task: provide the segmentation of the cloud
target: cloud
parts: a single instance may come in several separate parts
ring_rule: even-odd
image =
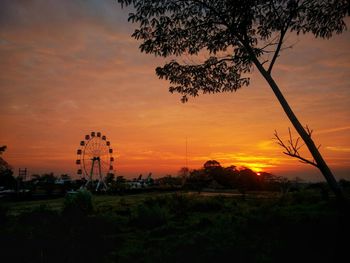
[[[37,26],[37,29],[52,29],[52,25],[57,28],[62,27],[62,30],[69,29],[70,26],[82,23],[89,23],[92,25],[100,25],[104,27],[114,28],[117,23],[124,22],[127,15],[127,10],[122,10],[115,0],[77,0],[73,1],[67,0],[62,0],[58,1],[54,0],[1,0],[0,23],[3,27],[13,28],[22,27],[32,28],[33,26]],[[126,23],[124,28],[129,26]]]
[[[345,131],[350,129],[350,126],[345,126],[341,127],[333,128],[317,131],[317,134],[324,134],[333,133]]]
[[[345,152],[350,152],[350,148],[346,147],[334,146],[328,146],[324,148],[328,149],[327,150],[338,152],[343,152],[347,153]]]
[[[256,168],[268,168],[275,167],[283,162],[284,162],[284,158],[272,156],[258,155],[243,153],[236,153],[220,152],[211,153],[209,156],[191,156],[191,160],[204,162],[208,160],[212,160],[213,159],[219,161],[222,165],[227,166],[229,165],[244,166]]]
[[[67,172],[75,172],[75,153],[82,136],[88,132],[96,130],[104,131],[112,142],[118,156],[117,167],[120,171],[158,170],[163,173],[177,171],[185,162],[185,138],[188,137],[188,155],[191,168],[200,167],[206,160],[216,158],[225,165],[233,164],[257,167],[263,165],[269,170],[284,166],[295,170],[299,162],[285,158],[271,139],[275,129],[286,129],[290,124],[270,89],[256,71],[252,73],[252,85],[233,93],[200,96],[186,104],[179,103],[180,96],[167,93],[168,82],[158,80],[154,72],[155,66],[163,64],[166,60],[139,53],[138,42],[130,37],[135,25],[126,22],[129,10],[123,9],[113,0],[1,0],[0,5],[0,116],[0,143],[10,146],[6,156],[11,164],[39,170],[44,166],[48,169],[63,169]],[[304,39],[292,50],[283,53],[275,68],[274,76],[288,100],[302,121],[315,128],[315,135],[322,135],[322,144],[349,148],[346,144],[350,110],[349,91],[348,87],[350,71],[347,61],[348,56],[349,33],[344,33],[343,37],[328,41]],[[330,150],[326,152],[333,161],[338,157],[339,151]]]

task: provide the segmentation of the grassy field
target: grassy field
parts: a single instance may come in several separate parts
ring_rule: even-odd
[[[143,193],[131,195],[124,196],[112,195],[94,195],[93,198],[94,207],[98,210],[107,210],[111,207],[119,206],[120,202],[125,202],[126,204],[133,205],[140,203],[149,198],[164,197],[173,195],[173,192],[165,193],[161,193],[153,192],[151,193]],[[64,198],[56,198],[54,199],[50,199],[29,201],[7,202],[6,206],[9,210],[9,214],[15,216],[19,215],[25,212],[29,212],[43,205],[52,210],[57,211],[62,211],[64,203]],[[242,195],[241,193],[231,191],[229,192],[202,192],[199,194],[196,192],[187,192],[183,194],[194,197],[218,197],[216,196],[225,197],[232,197],[232,199],[241,199]],[[261,198],[268,199],[278,199],[279,194],[268,192],[257,191],[246,194],[246,199],[257,199]]]
[[[282,196],[264,193],[249,193],[244,197],[233,194],[201,193],[155,193],[120,196],[94,196],[78,202],[62,198],[53,200],[3,203],[0,214],[1,225],[0,230],[0,239],[3,258],[10,262],[214,262],[294,262],[298,261],[321,262],[336,262],[347,255],[349,231],[349,216],[337,207],[334,200],[323,200],[318,192],[304,191]],[[91,201],[93,206],[86,206]]]

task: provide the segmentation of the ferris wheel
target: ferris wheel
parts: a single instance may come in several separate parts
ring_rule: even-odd
[[[93,188],[95,185],[96,180],[97,184],[95,189],[96,191],[100,189],[105,190],[108,188],[103,179],[107,174],[113,174],[113,165],[114,159],[110,141],[107,140],[106,136],[101,134],[101,132],[91,132],[91,134],[85,135],[85,139],[80,142],[80,146],[77,151],[77,158],[76,163],[78,166],[77,175],[82,176],[87,180],[84,187],[89,188],[87,187]]]

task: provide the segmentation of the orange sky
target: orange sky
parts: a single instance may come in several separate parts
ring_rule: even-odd
[[[91,131],[100,131],[109,138],[116,153],[116,174],[130,177],[151,172],[156,176],[175,173],[185,164],[186,138],[188,143],[188,164],[190,168],[199,168],[207,159],[215,159],[224,165],[240,165],[281,175],[298,176],[307,180],[323,180],[318,171],[282,154],[282,150],[272,139],[275,128],[286,137],[290,124],[273,94],[257,72],[253,72],[251,85],[234,93],[201,96],[191,100],[186,104],[180,103],[180,96],[168,93],[168,83],[157,79],[154,70],[157,65],[162,65],[166,60],[139,53],[137,42],[130,37],[134,25],[127,23],[127,10],[123,10],[112,0],[63,1],[47,0],[16,1],[6,0],[0,3],[0,145],[8,145],[8,150],[3,156],[15,169],[27,167],[31,173],[51,172],[76,174],[75,154],[81,140]],[[316,143],[321,145],[321,151],[337,177],[350,179],[350,31],[329,40],[316,40],[309,36],[289,36],[288,43],[296,44],[293,49],[284,51],[274,70],[274,76],[302,123],[307,124],[313,129]]]

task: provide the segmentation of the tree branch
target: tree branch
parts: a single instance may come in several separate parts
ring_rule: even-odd
[[[228,28],[230,27],[229,25],[220,12],[219,13],[216,9],[204,2],[199,0],[193,0],[193,2],[194,2],[201,5],[211,11],[218,17],[219,17],[223,25],[224,25]]]
[[[278,17],[279,17],[281,25],[281,31],[280,38],[274,55],[269,66],[267,73],[271,75],[272,69],[280,53],[284,38],[292,21],[294,14],[292,11],[290,11],[288,19],[284,23],[282,22],[277,9],[274,4],[274,1],[272,1],[272,5],[275,12]],[[299,5],[299,1],[296,1],[296,5],[300,7],[295,8],[297,10],[301,7]]]
[[[276,50],[274,55],[269,66],[268,71],[267,69],[268,74],[271,74],[272,69],[276,61],[282,46],[284,37],[287,31],[283,29],[282,28],[281,33]]]
[[[299,150],[305,145],[299,145],[300,140],[299,136],[294,142],[290,128],[288,128],[289,134],[289,139],[287,144],[285,144],[281,138],[279,136],[276,130],[275,131],[274,135],[277,142],[281,147],[285,149],[284,154],[291,157],[299,159],[300,162],[312,165],[313,166],[318,167],[318,164],[313,160],[311,161],[305,158],[300,155]],[[312,131],[308,130],[308,133],[310,137],[312,132]]]

